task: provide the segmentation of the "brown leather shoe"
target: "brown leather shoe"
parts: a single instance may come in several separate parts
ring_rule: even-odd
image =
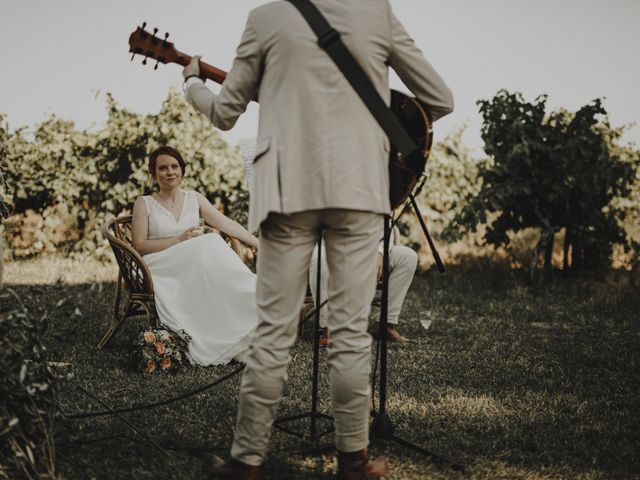
[[[226,462],[219,457],[214,455],[212,459],[210,468],[208,470],[209,478],[221,480],[260,480],[262,477],[262,468],[259,466],[251,466],[232,458]]]
[[[380,458],[369,460],[367,448],[359,451],[348,453],[338,451],[338,469],[337,480],[365,480],[379,478],[383,478],[388,472],[388,466],[385,458]]]
[[[398,344],[410,343],[412,340],[400,334],[394,327],[390,326],[389,326],[387,331],[387,335],[388,341],[392,342],[393,343],[400,343]]]
[[[412,340],[400,334],[395,328],[392,324],[387,324],[387,338],[388,342],[401,344],[410,343]],[[379,322],[375,322],[370,326],[369,332],[374,339],[378,339],[380,333],[379,326],[380,328]]]

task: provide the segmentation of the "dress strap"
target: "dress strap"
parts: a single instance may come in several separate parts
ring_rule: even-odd
[[[144,201],[147,212],[147,216],[151,214],[151,209],[152,209],[150,200],[149,196],[143,195],[145,196],[142,196],[143,201]]]
[[[185,202],[189,202],[187,206],[187,212],[199,215],[199,205],[196,192],[192,190],[193,191],[190,191],[186,192],[187,197],[185,198]]]

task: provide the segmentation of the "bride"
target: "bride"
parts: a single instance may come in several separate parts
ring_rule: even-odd
[[[151,273],[154,286],[156,306],[161,323],[175,331],[184,330],[191,338],[189,345],[189,356],[192,363],[203,365],[220,365],[241,357],[247,351],[250,338],[257,324],[255,297],[256,277],[218,234],[203,234],[200,217],[207,224],[257,249],[258,240],[239,224],[220,213],[204,196],[194,191],[182,191],[180,185],[186,166],[180,153],[172,147],[163,146],[151,153],[148,163],[149,172],[158,185],[160,191],[153,195],[139,197],[133,206],[132,239],[134,248],[141,254]]]

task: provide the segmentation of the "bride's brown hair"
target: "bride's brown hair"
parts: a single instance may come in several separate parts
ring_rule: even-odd
[[[166,155],[170,156],[174,158],[178,161],[181,171],[182,175],[184,175],[186,167],[186,164],[179,151],[173,147],[165,145],[158,148],[151,153],[149,157],[148,164],[148,171],[152,178],[155,178],[155,173],[157,161],[158,156],[162,155]]]

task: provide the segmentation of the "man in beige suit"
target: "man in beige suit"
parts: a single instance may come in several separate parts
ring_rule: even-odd
[[[250,195],[249,231],[260,229],[257,294],[259,322],[247,359],[240,390],[237,424],[229,462],[213,467],[219,478],[260,478],[260,466],[266,456],[271,427],[282,395],[291,348],[296,338],[298,314],[304,299],[310,256],[322,230],[324,234],[329,276],[328,328],[333,338],[328,354],[340,478],[356,479],[382,476],[386,470],[384,462],[367,460],[370,389],[369,385],[371,338],[366,332],[368,315],[375,288],[375,254],[383,226],[382,215],[390,211],[388,168],[389,140],[338,68],[317,43],[317,38],[296,8],[287,1],[274,1],[250,12],[232,67],[218,95],[211,92],[198,77],[198,56],[184,69],[186,99],[222,130],[231,129],[252,98],[260,98],[259,128]],[[434,121],[452,111],[453,102],[450,90],[427,61],[391,11],[388,0],[313,0],[370,78],[381,96],[389,102],[388,67],[392,67],[412,92],[426,105]]]

